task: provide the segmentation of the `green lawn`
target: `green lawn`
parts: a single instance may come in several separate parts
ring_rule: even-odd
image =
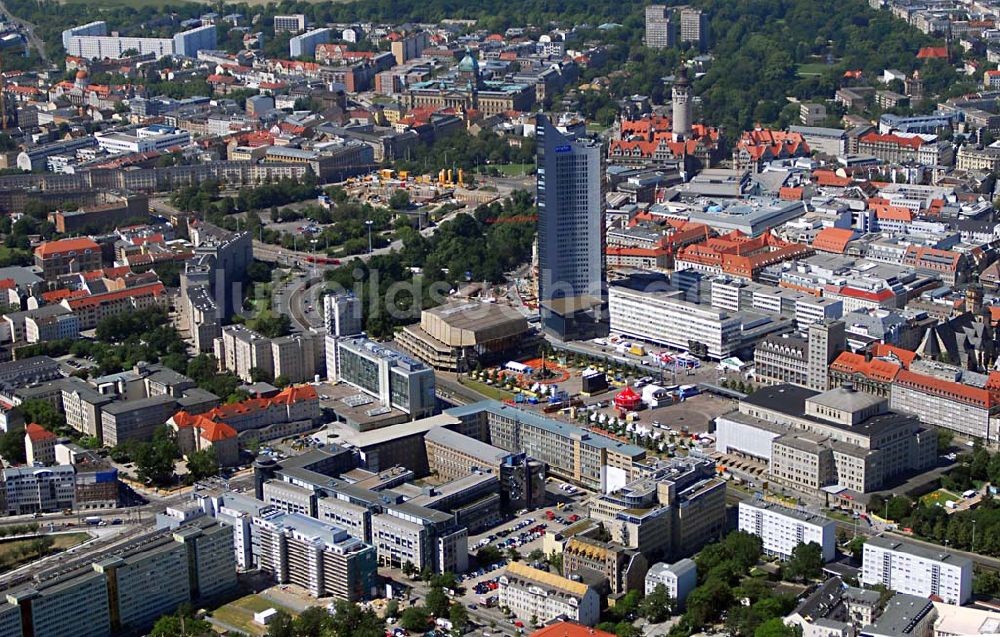
[[[30,548],[34,540],[26,539],[0,542],[0,565],[5,570],[12,569],[44,556],[74,547],[90,539],[90,535],[86,533],[66,533],[47,536],[53,538],[53,544],[47,552],[40,554]]]
[[[948,501],[957,501],[961,499],[959,496],[944,489],[939,489],[926,495],[921,498],[921,501],[930,506],[936,505],[945,506]]]
[[[813,76],[822,74],[833,66],[820,62],[815,63],[809,63],[799,64],[797,68],[797,74],[800,76]]]
[[[531,171],[534,170],[534,164],[511,164],[507,165],[499,165],[495,167],[506,176],[511,177],[516,177],[530,174]]]
[[[253,620],[253,614],[273,607],[292,615],[296,614],[290,609],[272,602],[258,595],[254,594],[233,601],[211,612],[211,616],[226,624],[253,635],[264,635],[268,632],[265,627],[256,624]]]
[[[513,398],[514,394],[512,393],[487,384],[465,378],[461,378],[461,384],[470,389],[489,398],[501,401]]]

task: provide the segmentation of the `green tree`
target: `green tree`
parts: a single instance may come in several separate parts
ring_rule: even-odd
[[[889,519],[896,521],[901,521],[909,517],[915,503],[906,496],[894,496],[888,503],[887,510]],[[983,465],[983,472],[985,476],[985,468],[987,460]]]
[[[197,481],[218,475],[220,470],[220,466],[214,449],[210,448],[209,449],[201,450],[190,453],[187,457],[187,467],[193,481]]]
[[[274,382],[274,386],[280,389],[283,389],[290,385],[291,383],[287,375],[282,374],[275,377]]]
[[[428,612],[436,617],[444,617],[448,616],[450,601],[443,588],[434,585],[428,592],[425,599],[425,605]]]
[[[410,632],[422,633],[426,631],[430,620],[428,610],[419,606],[413,606],[404,610],[399,623],[401,627]]]
[[[790,626],[785,624],[782,618],[772,618],[761,624],[754,632],[754,637],[801,637],[802,632],[800,627],[796,625]]]
[[[536,548],[529,553],[528,558],[532,562],[544,560],[545,559],[545,555],[544,551],[540,548]]]
[[[799,543],[793,550],[790,559],[786,561],[783,567],[783,574],[785,578],[794,580],[798,579],[807,580],[818,578],[822,573],[823,561],[822,548],[817,542]]]
[[[461,603],[456,603],[450,607],[448,615],[449,619],[452,624],[455,634],[464,634],[468,628],[469,622],[469,617],[465,607]]]
[[[411,561],[407,560],[403,565],[401,570],[405,576],[411,577],[419,571]]]
[[[268,625],[268,637],[296,637],[293,618],[284,611],[278,610],[271,620]]]
[[[131,456],[136,464],[137,474],[140,480],[147,483],[161,485],[168,483],[174,477],[174,462],[179,455],[179,451],[171,431],[168,427],[162,426],[155,431],[151,442],[134,444]]]
[[[181,604],[174,614],[161,617],[154,625],[149,634],[153,637],[191,637],[212,634],[213,630],[211,624],[204,620],[194,618],[192,607],[188,604]]]
[[[56,409],[52,404],[47,401],[36,399],[32,399],[22,402],[19,406],[27,423],[36,423],[40,425],[50,432],[57,432],[66,428],[66,422],[65,415]]]
[[[339,600],[334,603],[334,611],[325,624],[327,632],[322,633],[324,637],[384,637],[384,622],[372,609],[362,609],[359,605],[343,600]]]
[[[389,204],[392,209],[397,210],[403,210],[409,208],[410,204],[410,195],[406,190],[400,189],[396,189],[389,198]]]
[[[330,615],[324,608],[316,606],[312,606],[301,612],[293,621],[293,627],[296,637],[321,637],[329,626],[330,622]]]
[[[642,600],[639,609],[640,614],[651,623],[661,623],[665,621],[670,617],[673,607],[673,601],[670,597],[669,593],[663,584],[657,584],[653,591]]]
[[[396,618],[399,613],[399,602],[395,599],[390,599],[386,605],[384,614],[386,618]]]

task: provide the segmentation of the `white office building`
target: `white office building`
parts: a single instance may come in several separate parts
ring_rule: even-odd
[[[520,562],[510,562],[499,579],[499,604],[511,610],[516,617],[525,622],[533,620],[544,626],[558,617],[587,626],[594,626],[600,619],[600,597],[596,590],[584,583],[568,579],[553,573],[532,568]]]
[[[291,58],[308,57],[314,57],[317,45],[331,42],[331,30],[327,28],[318,28],[294,37],[289,40],[289,53]]]
[[[651,566],[645,577],[645,592],[647,596],[653,593],[659,584],[664,586],[670,598],[682,608],[688,595],[697,585],[697,568],[695,562],[689,558],[685,558],[672,564],[661,562]]]
[[[800,544],[816,543],[821,547],[824,563],[835,559],[836,550],[835,523],[826,517],[797,510],[760,500],[740,501],[738,513],[738,530],[761,537],[764,553],[786,559],[790,558],[794,549]]]
[[[336,341],[337,380],[354,386],[378,402],[366,411],[370,417],[381,415],[392,409],[397,409],[415,419],[433,415],[436,410],[435,381],[433,369],[420,361],[363,337],[340,339]],[[359,407],[365,404],[354,399],[354,404]]]
[[[273,19],[273,25],[275,33],[286,32],[298,33],[306,30],[306,16],[303,14],[293,14],[289,15],[276,15]]]
[[[153,53],[157,58],[167,56],[175,56],[196,57],[200,50],[214,50],[217,46],[217,34],[215,25],[204,25],[174,35],[168,38],[126,37],[107,34],[107,23],[98,21],[63,31],[62,38],[67,54],[88,59],[121,59],[126,52],[134,51],[141,55]]]
[[[861,581],[865,586],[883,585],[894,591],[926,598],[934,594],[947,604],[963,604],[970,598],[972,591],[973,564],[971,560],[948,553],[884,537],[871,537],[864,546]]]
[[[154,125],[146,127],[142,127],[129,132],[117,132],[95,133],[99,149],[113,154],[130,153],[139,153],[153,151],[163,151],[173,147],[189,145],[191,139],[190,132],[167,126]]]

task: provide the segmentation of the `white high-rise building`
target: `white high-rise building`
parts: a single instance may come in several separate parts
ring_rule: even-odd
[[[602,193],[602,151],[599,143],[588,140],[572,139],[560,133],[545,115],[537,115],[536,136],[538,144],[537,202],[539,213],[538,228],[539,300],[544,303],[554,300],[587,297],[600,300],[604,298],[605,264],[603,244],[604,222],[604,199]]]
[[[327,334],[340,337],[357,335],[362,332],[362,313],[361,300],[352,293],[348,292],[343,294],[329,295],[324,297],[324,320]]]
[[[945,603],[962,605],[970,598],[972,591],[973,564],[971,560],[948,553],[884,537],[872,537],[867,540],[864,546],[861,583],[868,586],[881,584],[894,591],[924,597],[936,595]]]
[[[790,558],[794,549],[800,544],[816,543],[821,547],[824,562],[832,561],[836,555],[835,522],[822,516],[781,506],[773,503],[756,500],[739,502],[738,530],[761,537],[764,552],[785,559]]]
[[[666,5],[651,5],[645,8],[645,45],[650,48],[661,49],[673,46],[674,42],[670,10]]]

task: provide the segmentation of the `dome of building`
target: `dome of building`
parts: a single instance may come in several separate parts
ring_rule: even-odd
[[[465,57],[460,61],[457,69],[459,73],[468,74],[474,74],[478,77],[479,71],[479,67],[478,60],[470,54],[472,53],[467,51]]]

